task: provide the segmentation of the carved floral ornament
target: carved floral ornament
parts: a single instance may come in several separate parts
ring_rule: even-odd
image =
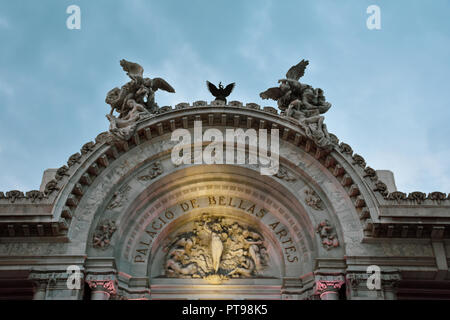
[[[167,253],[164,266],[166,276],[177,278],[201,278],[218,283],[229,278],[248,278],[257,277],[267,265],[269,259],[264,238],[258,231],[227,218],[212,216],[206,213],[193,222],[193,228],[189,231],[178,234],[175,238],[165,249]]]
[[[323,220],[323,221],[319,223],[316,229],[316,233],[318,233],[321,239],[322,245],[326,250],[331,250],[329,249],[335,248],[339,246],[339,243],[337,235],[335,231],[335,229],[330,223],[328,220]]]

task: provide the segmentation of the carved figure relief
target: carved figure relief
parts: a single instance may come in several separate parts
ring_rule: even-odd
[[[164,268],[166,277],[187,278],[202,278],[206,279],[217,278],[223,279],[234,278],[246,278],[255,277],[267,266],[268,258],[263,236],[255,230],[223,217],[216,217],[208,214],[204,214],[194,222],[192,230],[177,235],[173,241],[165,248],[167,253]]]
[[[322,241],[322,244],[325,249],[329,250],[332,248],[338,247],[339,243],[336,232],[335,233],[334,227],[330,224],[328,220],[322,220],[324,221],[320,222],[318,226],[317,225],[316,233],[318,233]]]
[[[307,189],[303,192],[305,192],[305,203],[309,206],[316,210],[323,210],[323,205],[322,201],[315,191],[311,189]]]
[[[150,166],[149,171],[150,172],[146,175],[140,176],[136,179],[143,181],[151,180],[155,178],[163,173],[163,169],[161,165],[160,161],[156,161]]]
[[[128,192],[131,190],[131,187],[127,185],[118,191],[114,193],[114,194],[110,203],[107,207],[107,209],[111,210],[112,209],[117,208],[122,206],[123,202],[125,202],[128,200],[127,197]]]
[[[282,179],[289,182],[298,180],[295,177],[289,173],[286,168],[280,166],[278,171],[274,176],[280,179]]]
[[[101,222],[97,227],[94,234],[93,239],[93,246],[94,248],[105,249],[109,247],[112,236],[116,230],[116,226],[114,221],[108,219]]]

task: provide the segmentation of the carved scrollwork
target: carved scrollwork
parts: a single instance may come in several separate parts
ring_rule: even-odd
[[[69,158],[67,162],[67,164],[70,168],[71,167],[76,164],[79,163],[80,163],[81,155],[80,153],[76,153],[69,157]]]
[[[368,166],[364,170],[365,173],[364,173],[363,177],[368,177],[372,180],[377,180],[377,174],[375,170]]]
[[[377,181],[375,184],[375,188],[372,190],[377,191],[385,197],[388,195],[387,185],[381,181]]]
[[[81,150],[80,150],[83,155],[88,153],[92,151],[94,149],[95,143],[93,142],[88,142],[82,146]]]
[[[422,192],[415,191],[410,193],[409,194],[407,199],[410,200],[415,201],[419,204],[421,204],[426,198],[426,194]]]
[[[164,268],[166,277],[197,278],[203,278],[209,281],[220,282],[231,277],[236,278],[248,278],[257,276],[267,265],[268,257],[263,236],[255,230],[223,217],[216,217],[204,213],[200,218],[194,221],[192,230],[179,234],[175,238],[165,249],[167,253]]]
[[[46,184],[44,192],[45,195],[50,195],[52,192],[60,190],[59,186],[58,188],[58,184],[57,180],[53,179],[54,180],[51,180]]]
[[[22,191],[16,190],[12,190],[7,192],[6,193],[6,198],[10,200],[11,203],[13,203],[18,199],[24,198],[24,193]]]
[[[428,199],[436,201],[440,204],[440,202],[446,199],[446,194],[441,192],[436,191],[428,194]]]
[[[340,151],[343,153],[351,155],[353,154],[353,150],[350,145],[346,144],[347,143],[342,142],[339,146]]]
[[[26,198],[31,199],[31,200],[33,203],[37,200],[42,200],[44,197],[44,193],[38,190],[32,190],[27,192],[26,193]]]
[[[99,134],[98,134],[96,138],[95,139],[96,143],[100,144],[103,143],[112,144],[114,140],[114,137],[108,132],[103,132]]]
[[[357,154],[354,154],[352,158],[353,158],[353,164],[356,164],[361,167],[364,168],[366,167],[366,163],[363,157]]]
[[[332,226],[328,220],[322,220],[324,221],[320,222],[316,229],[316,233],[318,233],[322,241],[322,244],[325,249],[328,250],[339,246],[339,243],[338,238],[333,226]]]
[[[201,101],[195,101],[193,104],[194,107],[200,107],[207,106],[207,101],[199,100]]]
[[[406,193],[401,192],[397,191],[391,193],[389,193],[387,197],[388,200],[396,200],[397,202],[401,202],[402,200],[406,200]]]
[[[55,177],[55,179],[59,181],[60,180],[65,176],[69,176],[68,172],[69,168],[65,165],[61,166],[56,172]]]

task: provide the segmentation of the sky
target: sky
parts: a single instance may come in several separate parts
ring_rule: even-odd
[[[225,83],[236,82],[236,87],[229,99],[276,107],[276,101],[260,100],[259,93],[277,84],[291,66],[306,58],[310,63],[301,82],[322,88],[332,108],[324,115],[328,130],[363,156],[370,167],[393,171],[398,189],[404,192],[450,192],[450,90],[449,86],[450,28],[450,0],[369,1],[361,0],[333,1],[281,1],[259,0],[225,1],[201,0],[179,1],[172,0],[82,1],[43,0],[0,1],[0,177],[0,191],[39,189],[44,169],[60,167],[88,141],[93,141],[100,132],[107,130],[109,124],[105,116],[111,109],[104,101],[108,91],[129,81],[119,64],[121,58],[140,63],[144,68],[144,76],[165,78],[175,89],[176,93],[156,92],[156,100],[160,106],[200,100],[213,100],[206,87],[205,80]],[[81,30],[72,30],[66,27],[66,8],[71,5],[79,5],[81,12]],[[368,30],[366,23],[368,18],[367,7],[374,4],[379,6],[381,15],[381,30]]]

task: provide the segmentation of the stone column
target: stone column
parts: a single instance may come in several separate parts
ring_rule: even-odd
[[[318,280],[317,282],[316,280],[316,285],[315,294],[320,296],[321,301],[322,300],[339,300],[339,290],[344,283],[344,281],[342,280]]]

